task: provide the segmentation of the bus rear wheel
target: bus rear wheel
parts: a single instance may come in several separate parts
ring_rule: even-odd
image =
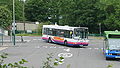
[[[67,45],[67,41],[64,41],[64,45]]]

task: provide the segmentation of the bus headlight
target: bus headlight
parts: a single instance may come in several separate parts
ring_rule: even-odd
[[[108,53],[108,50],[106,50],[106,53]]]
[[[108,55],[112,55],[110,52]]]

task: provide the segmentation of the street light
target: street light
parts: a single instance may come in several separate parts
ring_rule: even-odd
[[[49,17],[48,18],[51,24],[51,22],[52,16],[51,18],[51,16]]]
[[[27,0],[20,0],[18,1],[23,1],[23,16],[24,28],[24,34],[25,32],[25,21],[24,23],[25,19],[25,11],[24,13],[25,9],[25,1]]]
[[[12,30],[13,34],[13,43],[15,46],[15,1],[13,0],[13,26],[12,24],[13,28]]]
[[[101,35],[101,23],[99,23],[99,27],[100,37]]]
[[[60,16],[59,17],[59,21],[58,21],[60,25],[60,20],[64,17]]]
[[[27,0],[23,0],[24,4],[23,2],[23,16],[24,28],[24,34],[25,32],[25,11],[24,13],[25,7],[25,1]]]

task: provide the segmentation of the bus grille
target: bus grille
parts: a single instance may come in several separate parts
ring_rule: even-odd
[[[112,55],[119,55],[120,57],[120,53],[112,53]]]

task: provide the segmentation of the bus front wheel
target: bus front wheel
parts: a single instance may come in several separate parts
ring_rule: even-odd
[[[106,60],[110,60],[110,58],[106,57]]]
[[[50,37],[48,40],[48,43],[51,43],[52,41]]]

